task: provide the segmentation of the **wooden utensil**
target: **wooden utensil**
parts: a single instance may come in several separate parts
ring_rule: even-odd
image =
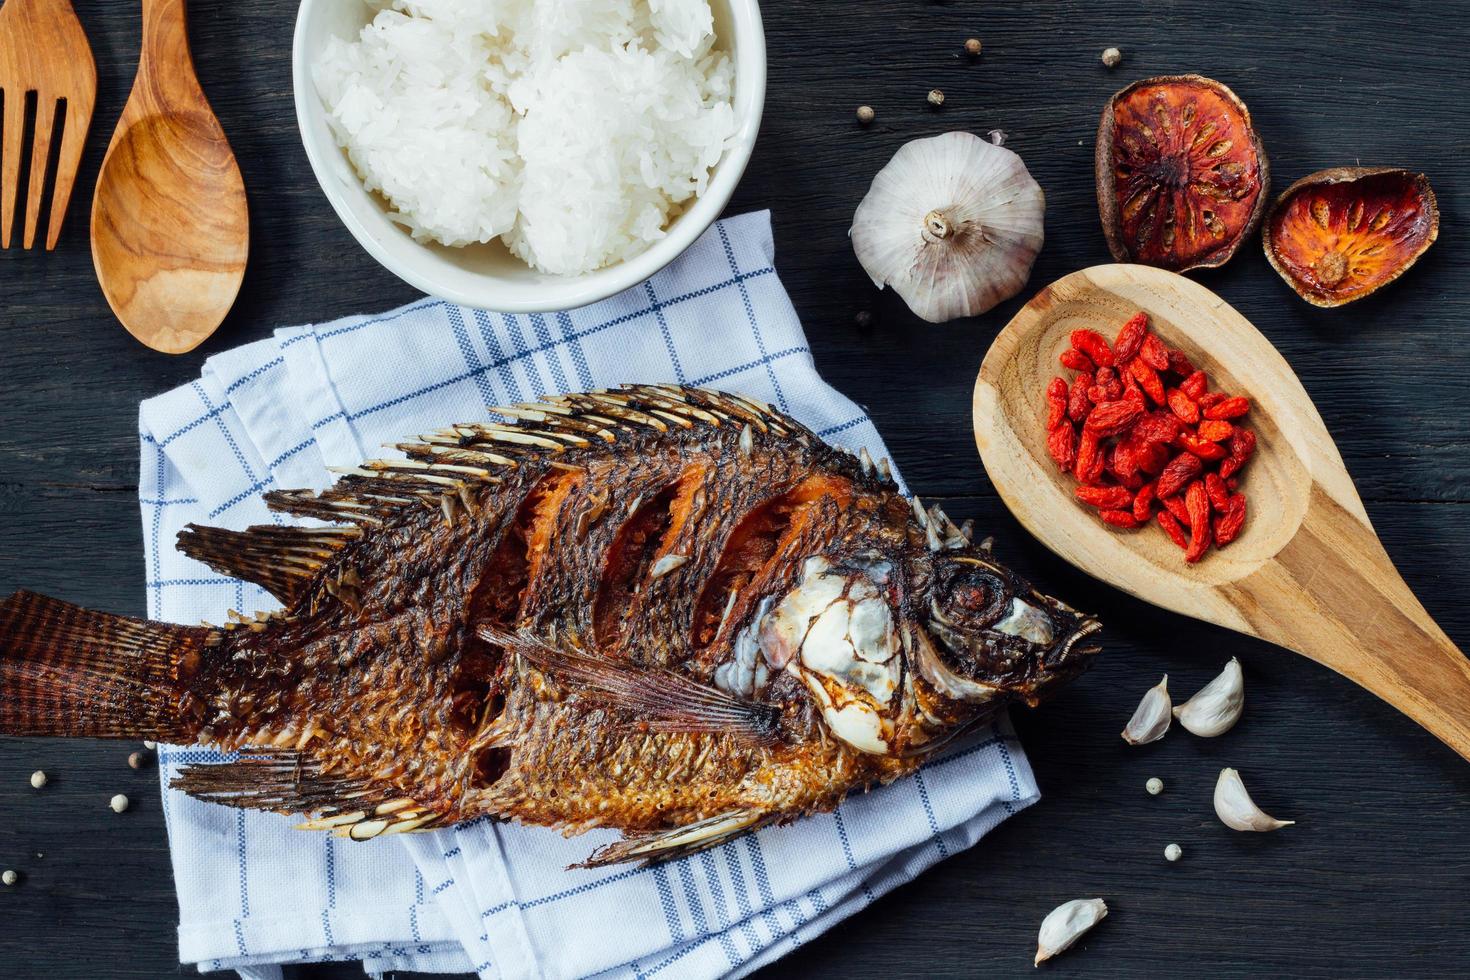
[[[35,93],[34,125],[22,247],[32,248],[43,202],[44,183],[50,151],[59,129],[61,143],[56,165],[45,244],[47,250],[55,249],[91,120],[96,94],[96,71],[90,45],[69,0],[7,0],[0,8],[0,103],[3,113],[3,133],[0,137],[0,247],[9,248],[20,202],[26,93]]]
[[[244,273],[248,251],[248,213],[242,177],[230,146],[197,80],[188,46],[184,0],[143,0],[143,34],[139,70],[101,169],[91,214],[92,251],[96,272],[111,308],[130,333],[143,343],[167,354],[188,352],[213,333],[233,304]]]
[[[1312,402],[1281,355],[1244,317],[1203,286],[1173,273],[1137,265],[1103,265],[1071,274],[1043,290],[1001,331],[983,361],[973,396],[976,441],[992,483],[1020,522],[1054,552],[1090,574],[1145,601],[1281,645],[1332,668],[1400,710],[1470,760],[1470,663],[1430,618],[1398,574],[1375,533],[1340,456]],[[1160,338],[1209,373],[1220,390],[1249,396],[1258,447],[1241,480],[1251,509],[1240,538],[1193,566],[1157,527],[1122,533],[1105,526],[1072,496],[1076,481],[1058,471],[1045,446],[1046,384],[1063,371],[1057,363],[1073,329],[1091,327],[1111,340],[1128,317],[1144,310]]]

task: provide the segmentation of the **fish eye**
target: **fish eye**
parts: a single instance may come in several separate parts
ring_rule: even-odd
[[[1009,603],[1009,593],[1001,579],[986,569],[970,564],[956,564],[939,576],[936,605],[943,618],[954,627],[975,630],[982,629],[1000,617]]]

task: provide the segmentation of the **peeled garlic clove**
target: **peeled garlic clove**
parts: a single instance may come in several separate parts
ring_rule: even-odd
[[[1233,830],[1262,832],[1270,831],[1294,824],[1296,821],[1282,821],[1269,816],[1258,808],[1246,790],[1238,772],[1230,767],[1221,770],[1215,789],[1213,801],[1216,812],[1221,821]]]
[[[1244,696],[1243,689],[1243,674],[1237,659],[1233,657],[1219,675],[1186,702],[1173,710],[1174,715],[1189,732],[1202,737],[1213,737],[1223,734],[1234,726],[1242,713]]]
[[[850,234],[858,259],[879,289],[891,285],[916,315],[935,323],[984,312],[1023,289],[1044,239],[1044,194],[1016,153],[966,132],[953,132],[906,143],[879,173],[856,212]]]
[[[1068,949],[1082,935],[1092,928],[1109,913],[1105,903],[1101,898],[1072,900],[1059,906],[1046,916],[1041,925],[1038,938],[1038,948],[1033,965],[1051,958]]]
[[[1167,690],[1167,674],[1160,683],[1147,691],[1122,733],[1122,738],[1131,745],[1147,744],[1162,738],[1169,729],[1171,721],[1171,700]]]

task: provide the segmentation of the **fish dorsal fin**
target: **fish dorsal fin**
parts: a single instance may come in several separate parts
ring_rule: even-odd
[[[382,835],[431,829],[441,816],[391,790],[360,779],[323,773],[318,762],[307,753],[273,750],[243,751],[232,761],[183,766],[169,786],[205,801],[238,808],[310,816],[297,829],[328,830],[337,836],[363,841]]]
[[[705,732],[737,734],[759,741],[773,740],[779,729],[779,712],[770,706],[746,701],[672,671],[618,663],[587,654],[571,646],[552,644],[524,630],[512,632],[482,623],[476,631],[482,639],[520,655],[540,669],[560,679],[576,684],[578,692],[634,714],[638,728],[656,732]]]
[[[770,818],[756,810],[740,809],[721,814],[687,825],[645,834],[632,835],[599,848],[584,862],[573,867],[591,868],[636,861],[646,865],[687,856],[722,844],[769,822]]]
[[[178,549],[188,556],[203,562],[222,574],[256,583],[269,591],[284,603],[290,604],[333,556],[362,533],[355,528],[319,528],[261,525],[238,531],[189,524],[178,534]]]

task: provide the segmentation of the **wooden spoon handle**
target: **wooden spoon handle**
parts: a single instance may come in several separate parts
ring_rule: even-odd
[[[1274,559],[1246,579],[1221,590],[1236,593],[1237,606],[1246,614],[1252,632],[1330,667],[1393,705],[1470,761],[1470,662],[1439,628],[1403,581],[1369,525],[1320,494],[1316,495],[1299,532]]]
[[[142,0],[143,24],[139,69],[140,77],[148,80],[148,86],[135,86],[135,92],[142,88],[151,101],[151,108],[155,111],[171,106],[189,105],[203,98],[193,64],[187,36],[186,0]]]

